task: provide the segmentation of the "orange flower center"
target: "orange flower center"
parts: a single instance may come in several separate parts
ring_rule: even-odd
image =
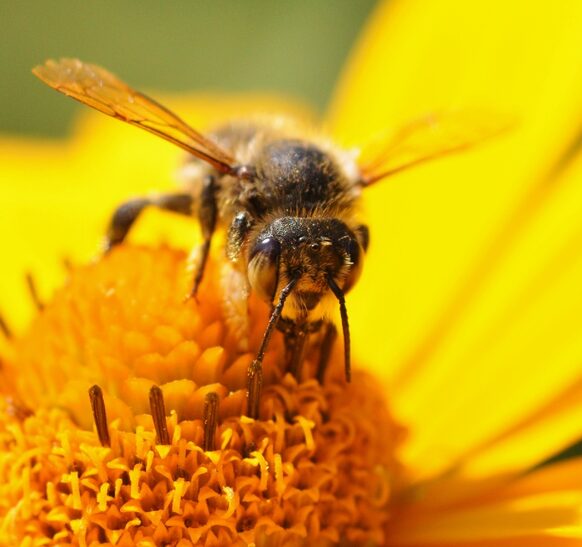
[[[403,432],[392,420],[377,384],[370,375],[355,370],[351,384],[344,381],[341,343],[335,346],[322,386],[316,379],[318,339],[308,348],[300,381],[285,371],[282,336],[275,334],[264,360],[264,386],[258,420],[246,417],[247,370],[261,339],[268,312],[263,303],[250,299],[250,350],[243,353],[227,322],[219,283],[221,263],[211,260],[197,300],[183,301],[191,281],[184,254],[167,248],[153,249],[123,246],[94,264],[73,271],[68,282],[40,314],[25,336],[15,341],[3,366],[4,397],[0,408],[0,440],[2,447],[0,498],[0,540],[19,543],[26,537],[43,543],[92,545],[107,542],[118,545],[200,545],[356,544],[383,543],[391,492],[401,473],[394,453]]]

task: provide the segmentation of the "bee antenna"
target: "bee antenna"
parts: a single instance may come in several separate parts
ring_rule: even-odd
[[[345,302],[345,297],[343,292],[337,285],[331,276],[328,276],[328,285],[338,300],[340,307],[340,311],[344,342],[344,355],[345,377],[347,382],[351,382],[351,359],[350,355],[351,351],[351,347],[349,325],[347,310]]]
[[[258,352],[256,360],[262,362],[266,349],[271,337],[274,328],[280,317],[286,300],[298,280],[298,277],[294,277],[281,291],[278,303],[273,309]]]
[[[259,405],[262,385],[262,363],[266,349],[271,337],[273,331],[281,315],[286,300],[300,277],[294,277],[281,291],[278,302],[273,309],[256,357],[252,362],[248,370],[247,403],[247,412],[248,416],[254,419],[258,418]]]

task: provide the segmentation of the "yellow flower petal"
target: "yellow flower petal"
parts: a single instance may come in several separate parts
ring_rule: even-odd
[[[582,62],[582,6],[577,2],[562,3],[559,10],[548,10],[546,2],[489,2],[480,6],[454,0],[422,2],[389,2],[382,4],[344,76],[340,89],[330,111],[329,123],[336,135],[353,145],[360,145],[385,127],[451,106],[482,107],[516,114],[520,126],[510,134],[460,156],[424,166],[367,190],[366,208],[371,227],[372,245],[362,279],[350,303],[355,351],[374,342],[376,363],[385,363],[380,371],[389,381],[396,413],[414,432],[405,458],[423,474],[435,472],[498,433],[501,427],[517,423],[573,380],[582,352],[573,335],[581,311],[571,299],[578,273],[574,255],[563,255],[575,247],[579,197],[574,187],[578,172],[559,177],[547,173],[573,140],[582,114],[582,73],[576,69]],[[557,221],[563,213],[569,220],[561,228]]]
[[[355,146],[360,146],[378,133],[396,124],[408,122],[421,114],[453,106],[484,107],[514,112],[525,123],[528,136],[520,135],[520,139],[534,139],[534,126],[541,134],[543,128],[556,133],[536,136],[551,147],[553,137],[559,141],[546,151],[559,150],[564,138],[577,124],[571,115],[581,108],[577,99],[577,89],[569,86],[580,82],[582,77],[576,69],[582,55],[578,47],[582,40],[578,31],[582,9],[576,0],[561,2],[560,9],[550,10],[544,2],[519,0],[508,4],[498,0],[479,5],[465,3],[459,0],[394,0],[380,3],[343,73],[328,113],[328,122],[334,134]],[[521,158],[521,166],[535,162],[541,158]],[[551,114],[551,119],[545,119],[545,114]]]
[[[495,493],[495,497],[499,500],[506,499],[515,499],[521,496],[529,496],[542,493],[549,493],[562,491],[571,489],[573,485],[582,484],[582,458],[578,457],[546,465],[520,478],[509,483],[503,488]]]
[[[582,532],[582,515],[579,503],[580,490],[574,487],[582,475],[582,459],[577,458],[543,467],[516,480],[494,476],[481,480],[474,480],[467,477],[443,477],[423,485],[417,485],[410,493],[409,500],[403,500],[394,529],[400,545],[437,545],[482,546],[533,546],[576,545]]]
[[[559,453],[562,449],[580,438],[580,424],[582,420],[582,409],[580,402],[582,395],[582,385],[580,382],[558,395],[555,400],[540,409],[526,420],[500,435],[485,446],[478,449],[467,457],[459,471],[466,477],[477,477],[490,476],[502,473],[518,473],[525,468],[532,467],[552,455]]]
[[[388,543],[403,546],[454,546],[485,545],[488,540],[495,546],[508,540],[510,545],[521,546],[544,545],[543,540],[548,541],[547,545],[559,545],[560,538],[582,540],[582,530],[580,508],[582,501],[582,493],[574,491],[534,495],[514,500],[488,504],[482,504],[477,507],[430,514],[411,518],[401,517],[389,536]],[[559,543],[551,543],[553,539]]]
[[[579,363],[582,358],[582,346],[579,335],[579,322],[582,315],[582,302],[571,296],[577,293],[582,272],[582,260],[578,250],[582,241],[582,190],[576,182],[582,172],[581,160],[555,183],[554,195],[548,200],[545,208],[516,241],[511,254],[480,293],[479,304],[467,310],[454,338],[444,343],[436,360],[414,381],[401,387],[396,394],[399,408],[419,422],[419,435],[409,446],[409,458],[423,461],[430,452],[434,468],[463,459],[466,453],[475,452],[481,444],[495,438],[528,418],[579,378]],[[520,453],[525,456],[522,465],[547,457],[576,439],[579,432],[570,420],[553,425],[551,434],[527,435],[528,441],[518,452],[503,451],[508,463]]]

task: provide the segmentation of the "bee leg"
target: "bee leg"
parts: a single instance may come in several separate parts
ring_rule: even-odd
[[[332,348],[337,336],[337,329],[333,323],[327,323],[323,326],[324,331],[320,346],[320,354],[317,372],[317,379],[323,386],[324,379]]]
[[[236,214],[233,219],[229,228],[228,233],[226,247],[226,255],[231,261],[235,262],[239,259],[241,251],[249,232],[252,227],[252,220],[247,212],[242,211]]]
[[[226,254],[229,260],[222,266],[221,277],[223,292],[223,308],[229,333],[234,339],[240,351],[247,351],[249,346],[249,340],[250,326],[248,308],[248,301],[250,290],[246,269],[242,269],[239,259],[245,241],[252,226],[252,222],[248,214],[244,211],[236,214],[233,219],[229,228],[226,243]]]
[[[273,308],[258,351],[256,357],[248,367],[247,378],[247,414],[250,418],[257,419],[259,415],[261,394],[263,385],[263,374],[262,367],[263,359],[274,329],[278,323],[286,300],[296,284],[299,278],[295,277],[281,290],[277,304]]]
[[[294,323],[291,328],[285,331],[284,337],[287,366],[287,368],[299,383],[301,381],[301,377],[305,345],[307,338],[307,331],[304,325]]]
[[[250,322],[249,317],[248,302],[250,291],[246,274],[235,264],[229,261],[225,261],[221,269],[221,285],[223,294],[222,305],[229,336],[233,340],[239,351],[244,352],[248,351],[249,345]]]
[[[123,242],[132,226],[144,209],[149,206],[154,206],[164,210],[186,215],[191,215],[192,211],[193,199],[191,194],[180,193],[178,194],[170,194],[147,198],[139,198],[128,201],[119,206],[112,217],[107,231],[105,248],[106,252],[110,250],[115,246]]]
[[[204,180],[200,197],[200,202],[198,211],[198,215],[201,227],[203,239],[204,240],[201,246],[199,262],[196,267],[192,288],[190,296],[195,297],[203,276],[205,267],[209,254],[212,236],[215,230],[218,212],[216,200],[216,185],[214,175],[207,175]]]

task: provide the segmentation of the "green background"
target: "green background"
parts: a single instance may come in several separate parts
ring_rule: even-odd
[[[0,64],[2,68],[0,132],[48,136],[64,135],[78,106],[49,90],[31,75],[30,68],[50,57],[75,57],[104,66],[137,88],[174,92],[196,90],[230,92],[258,90],[271,91],[305,100],[319,110],[323,109],[350,48],[376,0],[327,0],[273,1],[261,0],[169,1],[139,0],[76,2],[69,0],[16,1],[0,0]]]

